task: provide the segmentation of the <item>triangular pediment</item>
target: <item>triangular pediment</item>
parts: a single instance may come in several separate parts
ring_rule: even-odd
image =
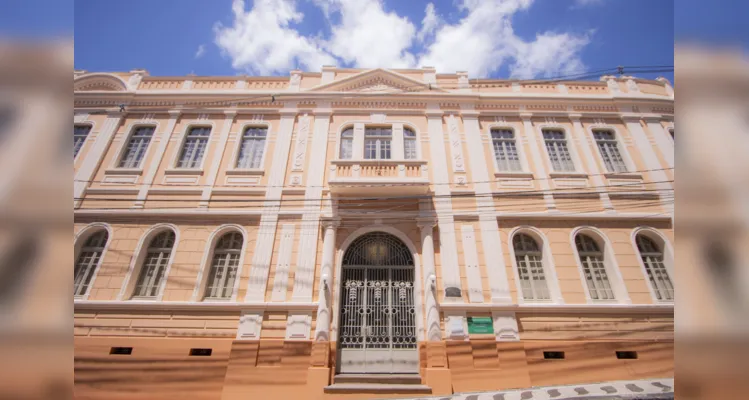
[[[366,94],[368,93],[377,94],[391,93],[395,94],[402,93],[424,92],[433,91],[444,92],[444,90],[435,87],[426,83],[397,73],[392,71],[381,69],[375,69],[373,70],[365,71],[337,81],[332,82],[309,89],[309,91],[318,92],[350,92]]]

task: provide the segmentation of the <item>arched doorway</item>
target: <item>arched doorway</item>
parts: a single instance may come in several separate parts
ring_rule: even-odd
[[[407,246],[395,236],[382,232],[372,232],[355,239],[344,253],[342,261],[341,290],[339,321],[339,373],[418,373],[418,361],[415,300],[414,295],[414,258]]]

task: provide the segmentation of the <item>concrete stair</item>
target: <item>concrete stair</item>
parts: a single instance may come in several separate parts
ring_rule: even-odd
[[[416,394],[431,394],[431,388],[425,385],[421,384],[421,377],[416,374],[339,374],[334,377],[334,383],[324,388],[324,393],[393,393]]]

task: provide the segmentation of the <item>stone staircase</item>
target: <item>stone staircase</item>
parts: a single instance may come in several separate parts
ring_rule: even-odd
[[[431,388],[421,383],[421,377],[417,374],[340,374],[335,376],[333,384],[324,388],[324,393],[371,393],[376,394],[391,393],[414,394],[431,394]]]

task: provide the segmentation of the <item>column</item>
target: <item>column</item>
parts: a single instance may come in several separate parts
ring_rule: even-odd
[[[321,208],[322,189],[324,184],[324,174],[326,166],[328,138],[331,110],[327,106],[314,111],[314,125],[310,152],[310,159],[307,174],[304,209],[299,245],[293,284],[292,301],[299,302],[312,301],[314,274],[317,250],[318,236],[320,228],[319,223]],[[324,106],[318,103],[318,107]]]
[[[175,128],[178,119],[182,112],[181,110],[177,109],[175,110],[169,110],[168,112],[170,116],[166,129],[162,132],[155,156],[153,158],[149,166],[145,171],[145,175],[141,184],[142,185],[136,198],[135,207],[141,208],[144,206],[150,187],[154,180],[159,166],[162,161]]]
[[[663,127],[661,123],[661,117],[645,117],[643,118],[657,145],[669,168],[674,168],[674,142],[670,139],[670,135]]]
[[[436,278],[435,269],[434,246],[433,229],[436,222],[432,219],[422,219],[418,221],[418,225],[421,231],[421,237],[422,249],[421,253],[422,259],[422,268],[424,272],[424,286],[426,321],[426,341],[441,341],[440,317],[436,293]]]
[[[538,181],[541,190],[545,191],[544,198],[547,208],[551,211],[556,211],[555,201],[551,192],[549,192],[551,186],[548,179],[549,175],[546,170],[543,158],[542,158],[538,142],[538,136],[532,123],[531,119],[532,115],[529,113],[521,113],[520,116],[523,122],[524,130],[529,144],[532,161],[533,163],[534,175]]]
[[[594,186],[603,188],[605,186],[605,182],[601,173],[602,173],[590,147],[588,137],[582,124],[580,114],[571,114],[569,117],[573,124],[573,128],[574,142],[578,143],[588,168],[588,173],[591,174],[591,178]],[[609,211],[613,211],[614,209],[608,194],[603,189],[600,194],[600,199],[605,210]]]
[[[497,221],[497,213],[494,206],[494,200],[491,194],[492,188],[489,182],[495,180],[490,177],[489,167],[483,154],[483,148],[477,112],[462,111],[461,115],[464,123],[466,139],[469,151],[468,159],[471,167],[476,195],[476,206],[478,211],[482,241],[491,296],[491,303],[512,303],[510,292]]]
[[[101,129],[98,134],[94,143],[74,177],[74,191],[73,195],[74,199],[81,199],[83,197],[103,159],[107,149],[108,149],[115,134],[125,114],[118,112],[110,111]],[[78,206],[80,200],[74,201],[74,207]]]
[[[272,164],[268,180],[268,186],[259,225],[259,231],[253,256],[247,293],[245,302],[264,302],[274,244],[275,234],[278,221],[278,214],[281,205],[280,201],[289,157],[292,131],[297,112],[296,108],[286,108],[281,110],[281,119],[276,137],[275,149],[272,155]]]
[[[674,193],[669,191],[673,186],[668,181],[668,177],[663,169],[664,167],[659,161],[653,148],[645,133],[640,121],[641,117],[638,115],[623,115],[622,119],[625,123],[628,130],[632,136],[640,154],[645,164],[645,169],[650,170],[648,174],[650,182],[660,182],[648,186],[648,188],[656,187],[660,196],[668,195]],[[669,213],[673,216],[674,210],[673,202],[664,206]]]
[[[339,220],[335,219],[325,219],[321,221],[324,231],[321,274],[320,280],[319,297],[315,335],[314,337],[316,341],[330,341],[330,330],[332,311],[333,280],[332,278],[335,255],[336,230],[339,225]]]
[[[429,105],[426,114],[428,122],[428,131],[430,143],[430,163],[433,173],[433,181],[440,184],[434,186],[434,193],[439,196],[434,202],[440,236],[440,253],[442,258],[441,269],[441,278],[446,300],[457,301],[462,301],[460,276],[454,227],[454,219],[452,213],[452,203],[449,197],[450,191],[448,170],[448,161],[444,144],[445,139],[442,127],[442,111],[435,109],[437,105]]]
[[[206,176],[205,186],[203,190],[199,207],[208,207],[212,192],[212,190],[219,172],[220,164],[228,141],[229,135],[234,119],[237,114],[237,110],[224,110],[225,118],[221,133],[214,152],[214,156]]]

